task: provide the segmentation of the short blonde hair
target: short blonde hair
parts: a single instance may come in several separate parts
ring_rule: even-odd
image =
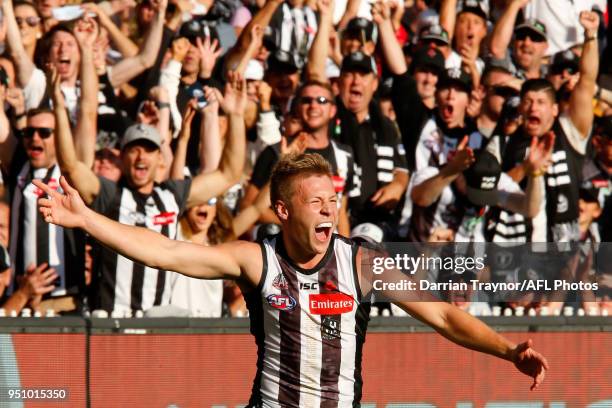
[[[331,177],[332,173],[331,167],[328,161],[319,154],[315,153],[307,154],[294,154],[282,156],[272,171],[271,180],[271,200],[273,204],[279,200],[288,203],[293,195],[293,183],[296,178],[303,178],[314,175],[327,176]]]

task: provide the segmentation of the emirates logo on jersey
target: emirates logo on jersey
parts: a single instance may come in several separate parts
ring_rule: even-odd
[[[343,293],[332,293],[328,294],[309,294],[309,309],[312,314],[323,315],[333,315],[351,312],[355,303],[352,297]]]
[[[273,281],[272,286],[275,288],[280,289],[278,290],[288,289],[288,283],[286,279],[282,273],[278,273],[280,274],[277,274]]]
[[[163,212],[153,217],[153,224],[156,225],[168,225],[174,223],[176,214],[175,212]]]

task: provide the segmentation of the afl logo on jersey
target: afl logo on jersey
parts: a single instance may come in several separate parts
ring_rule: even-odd
[[[285,311],[290,311],[294,309],[297,304],[296,300],[292,297],[287,295],[277,294],[274,294],[267,296],[266,301],[267,299],[268,304],[274,308]]]

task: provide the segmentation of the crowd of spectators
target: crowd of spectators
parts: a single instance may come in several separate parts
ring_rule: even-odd
[[[598,283],[598,290],[562,290],[541,299],[532,293],[502,304],[484,303],[469,293],[439,294],[472,313],[485,314],[500,306],[519,313],[546,308],[557,314],[568,304],[597,315],[612,312],[612,266],[605,243],[612,241],[612,32],[608,27],[608,6],[604,0],[121,0],[67,4],[65,0],[0,0],[0,307],[17,313],[24,308],[59,313],[80,313],[97,310],[123,316],[142,311],[147,315],[181,314],[199,317],[244,316],[247,312],[238,286],[220,281],[202,281],[140,265],[101,246],[77,230],[69,230],[45,223],[36,206],[42,193],[31,181],[39,178],[58,190],[62,174],[94,210],[122,223],[148,228],[173,238],[210,246],[236,239],[257,240],[280,230],[269,197],[269,177],[280,155],[299,152],[318,153],[330,162],[339,205],[337,233],[376,243],[453,243],[456,255],[486,251],[493,260],[485,270],[450,276],[444,271],[426,271],[432,280],[512,280],[546,278],[550,269],[569,281]],[[545,249],[524,254],[525,244],[544,243]]]

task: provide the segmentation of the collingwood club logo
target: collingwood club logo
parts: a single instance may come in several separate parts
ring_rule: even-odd
[[[281,289],[288,289],[288,284],[286,279],[282,273],[281,271],[274,279],[272,285],[274,288]]]

